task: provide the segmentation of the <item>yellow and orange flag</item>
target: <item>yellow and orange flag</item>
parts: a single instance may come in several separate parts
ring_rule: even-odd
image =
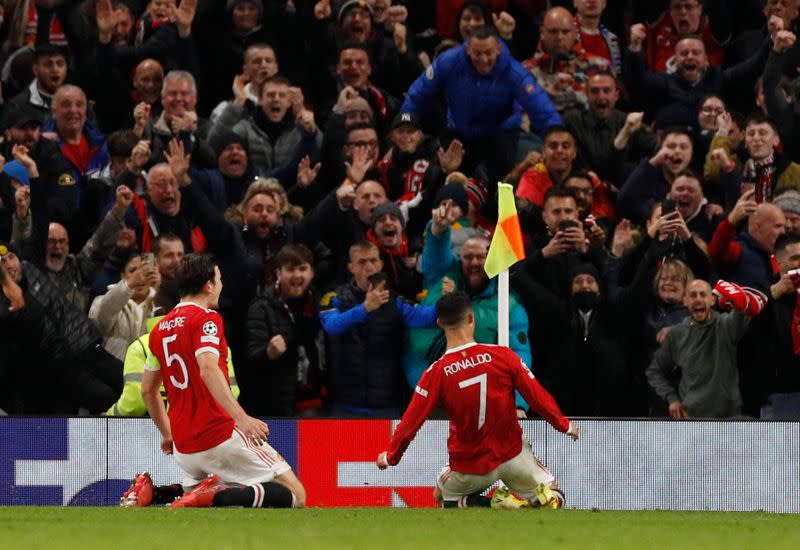
[[[492,278],[511,267],[515,263],[525,258],[524,246],[519,221],[516,210],[513,187],[505,183],[498,183],[498,203],[499,207],[498,222],[489,249],[484,268],[488,276]]]

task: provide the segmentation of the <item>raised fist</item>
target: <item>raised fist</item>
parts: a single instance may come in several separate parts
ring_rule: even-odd
[[[321,0],[316,3],[313,10],[314,16],[317,20],[324,20],[330,18],[332,14],[331,1],[329,0]]]
[[[632,112],[627,115],[624,127],[627,132],[630,133],[636,132],[641,126],[644,114],[643,112]]]
[[[630,32],[630,38],[629,45],[630,49],[634,51],[638,51],[641,47],[646,37],[647,33],[645,25],[640,23],[632,25]]]
[[[792,47],[796,41],[796,35],[790,31],[782,30],[777,32],[774,38],[774,46],[773,48],[776,53],[782,53],[786,51]]]
[[[725,149],[721,148],[714,148],[710,153],[711,158],[717,165],[721,169],[723,169],[730,165],[731,161]]]
[[[723,280],[719,280],[713,289],[713,293],[717,298],[720,309],[727,310],[734,309],[740,311],[745,311],[749,303],[749,296],[741,286]]]
[[[516,26],[515,19],[507,11],[503,11],[498,15],[494,13],[492,15],[493,23],[501,37],[505,40],[511,40]]]

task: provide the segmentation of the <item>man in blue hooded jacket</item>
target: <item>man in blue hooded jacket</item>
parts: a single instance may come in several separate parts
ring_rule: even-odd
[[[435,107],[443,96],[447,102],[447,129],[443,142],[458,138],[464,145],[466,156],[461,168],[471,174],[480,160],[484,160],[490,181],[502,178],[512,167],[515,159],[523,108],[529,116],[532,130],[541,135],[550,125],[561,124],[561,119],[546,92],[538,86],[529,71],[513,58],[494,27],[486,25],[475,29],[465,43],[442,54],[434,62],[409,88],[401,112],[411,111],[421,116]]]

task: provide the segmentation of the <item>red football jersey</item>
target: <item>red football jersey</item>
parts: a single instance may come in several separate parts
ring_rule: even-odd
[[[215,447],[230,438],[234,428],[234,421],[212,396],[201,377],[196,357],[202,353],[209,352],[217,356],[219,368],[228,382],[227,363],[227,345],[224,334],[222,318],[218,313],[191,302],[182,302],[154,327],[149,339],[149,352],[144,369],[161,371],[169,405],[168,413],[175,447],[182,453],[195,453]]]
[[[394,465],[398,463],[404,452],[435,405],[440,402],[450,417],[450,430],[448,448],[451,469],[462,473],[485,474],[519,454],[522,448],[522,431],[516,415],[515,390],[519,391],[529,405],[558,431],[565,432],[569,429],[569,421],[563,415],[550,394],[537,382],[532,373],[518,356],[508,347],[471,343],[449,350],[426,370],[415,389],[413,398],[394,434],[387,455],[388,464]]]

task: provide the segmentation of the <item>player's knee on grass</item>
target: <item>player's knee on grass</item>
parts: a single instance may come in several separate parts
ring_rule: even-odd
[[[283,486],[289,490],[294,496],[294,501],[292,506],[296,508],[301,508],[305,507],[307,498],[305,489],[302,483],[294,474],[294,473],[290,471],[277,476],[274,480],[274,482]]]

